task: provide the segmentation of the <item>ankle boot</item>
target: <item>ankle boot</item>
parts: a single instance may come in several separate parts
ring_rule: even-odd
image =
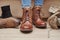
[[[34,23],[36,27],[41,28],[46,28],[46,23],[41,19],[40,14],[41,7],[39,6],[37,6],[33,8],[33,23]]]
[[[18,19],[11,17],[10,18],[0,19],[0,28],[16,28],[20,23],[20,21]]]
[[[32,13],[31,9],[27,7],[28,8],[23,8],[23,16],[21,26],[20,28],[21,32],[28,33],[32,32],[33,29],[32,24]]]
[[[60,15],[59,17],[60,13],[59,11],[60,11],[60,10],[56,12],[54,14],[49,17],[47,21],[51,28],[54,29],[60,29]]]

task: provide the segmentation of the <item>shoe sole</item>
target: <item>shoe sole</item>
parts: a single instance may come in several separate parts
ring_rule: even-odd
[[[46,29],[46,26],[36,26],[36,28]]]
[[[23,33],[30,33],[34,30],[19,30]]]
[[[36,27],[37,28],[46,29],[46,26],[37,26],[37,25],[33,23]]]

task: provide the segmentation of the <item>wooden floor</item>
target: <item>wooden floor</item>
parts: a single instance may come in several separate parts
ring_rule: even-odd
[[[49,28],[45,29],[39,29],[34,26],[33,32],[28,34],[25,34],[19,31],[19,29],[10,28],[4,29],[0,29],[0,40],[60,40],[60,30],[54,30]]]

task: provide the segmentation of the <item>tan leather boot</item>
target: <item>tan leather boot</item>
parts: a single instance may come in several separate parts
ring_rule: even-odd
[[[23,9],[23,16],[21,26],[20,28],[21,32],[28,33],[32,32],[33,28],[32,23],[32,12],[30,8],[28,7],[24,8]]]
[[[51,28],[55,29],[59,29],[60,27],[60,7],[57,5],[52,5],[51,7],[50,5],[49,11],[52,15],[48,18],[47,22]]]
[[[33,23],[37,26],[35,27],[42,28],[46,28],[46,23],[41,19],[40,15],[41,7],[39,6],[35,6],[33,9]]]
[[[0,28],[16,28],[20,23],[20,21],[18,19],[11,17],[10,18],[0,19]]]
[[[60,17],[59,19],[60,12],[56,12],[56,13],[50,16],[47,21],[48,23],[51,27],[51,28],[55,29],[59,29],[60,27]]]

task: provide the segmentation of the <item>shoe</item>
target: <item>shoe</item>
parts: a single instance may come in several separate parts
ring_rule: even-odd
[[[20,23],[21,22],[17,19],[10,17],[11,18],[0,19],[0,28],[16,28]]]
[[[30,8],[28,7],[24,8],[23,9],[23,16],[21,24],[20,31],[25,33],[29,33],[33,31],[32,20],[32,12]]]
[[[37,6],[33,8],[33,22],[37,28],[46,28],[46,23],[41,19],[40,15],[41,7],[39,6]]]
[[[50,16],[47,21],[48,23],[52,29],[59,29],[60,27],[60,18],[59,17],[60,13],[59,15],[60,12],[57,11],[57,12]]]
[[[50,5],[49,11],[52,15],[48,18],[47,22],[52,29],[59,29],[60,27],[60,11],[59,6],[53,5],[51,7]]]

